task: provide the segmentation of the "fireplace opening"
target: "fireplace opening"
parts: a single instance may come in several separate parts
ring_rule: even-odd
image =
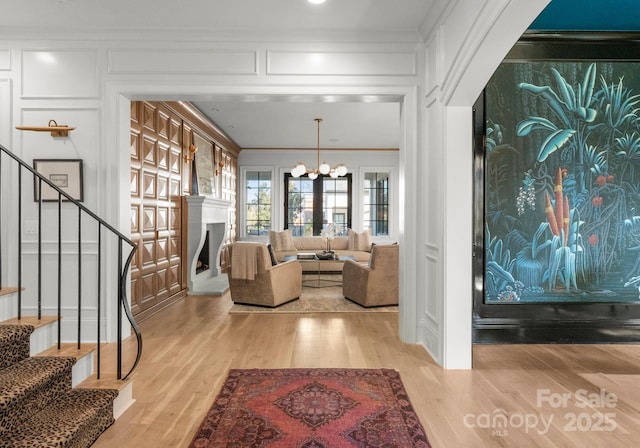
[[[209,242],[209,231],[207,230],[205,234],[205,240],[202,248],[200,252],[197,260],[196,269],[196,275],[201,273],[209,269],[209,249],[210,251]]]

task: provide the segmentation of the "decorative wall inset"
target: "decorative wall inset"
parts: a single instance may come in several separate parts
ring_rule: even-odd
[[[96,50],[22,50],[22,98],[98,98],[100,93],[100,86],[98,72],[99,65]]]

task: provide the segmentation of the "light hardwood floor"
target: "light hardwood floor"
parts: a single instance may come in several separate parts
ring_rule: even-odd
[[[145,348],[140,365],[133,375],[133,391],[136,401],[96,443],[93,447],[187,447],[217,393],[230,368],[340,367],[349,368],[394,368],[398,370],[433,447],[640,447],[640,345],[499,345],[474,347],[474,370],[449,372],[437,366],[422,347],[404,344],[398,339],[398,314],[384,313],[229,315],[230,297],[226,295],[221,297],[191,296],[141,323]],[[607,404],[599,400],[601,392],[609,398]],[[506,415],[506,424],[496,416]]]

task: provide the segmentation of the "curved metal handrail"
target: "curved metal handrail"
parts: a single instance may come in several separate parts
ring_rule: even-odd
[[[58,202],[64,197],[68,203],[74,204],[77,208],[95,220],[101,226],[109,230],[118,240],[118,333],[117,338],[118,346],[117,361],[118,365],[117,374],[118,379],[125,379],[131,374],[138,364],[140,360],[142,352],[142,336],[127,300],[126,280],[134,254],[137,249],[137,245],[131,240],[74,198],[69,194],[61,189],[52,182],[10,151],[8,148],[0,144],[0,151],[14,160],[20,167],[29,171],[33,176],[39,180],[40,184],[43,182],[57,192],[59,197]],[[136,336],[137,342],[137,355],[132,367],[126,375],[122,378],[122,348],[121,350],[122,336],[121,330],[122,324],[122,317],[121,315],[123,310]],[[123,242],[129,245],[130,249],[125,264],[122,263],[123,251]],[[19,179],[21,179],[21,171],[19,171]],[[96,342],[100,347],[100,340]],[[98,379],[100,368],[98,365]],[[39,202],[43,201],[41,196]]]

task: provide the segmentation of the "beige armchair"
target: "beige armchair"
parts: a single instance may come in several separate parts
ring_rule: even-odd
[[[360,264],[351,260],[346,261],[343,268],[343,295],[348,299],[365,307],[371,307],[391,305],[397,305],[399,301],[399,245],[373,245],[369,265]]]
[[[272,266],[270,256],[266,245],[261,243],[245,242],[238,242],[230,245],[231,267],[228,274],[231,297],[234,303],[238,303],[271,307],[275,307],[300,297],[302,286],[302,269],[300,264],[296,259]]]

